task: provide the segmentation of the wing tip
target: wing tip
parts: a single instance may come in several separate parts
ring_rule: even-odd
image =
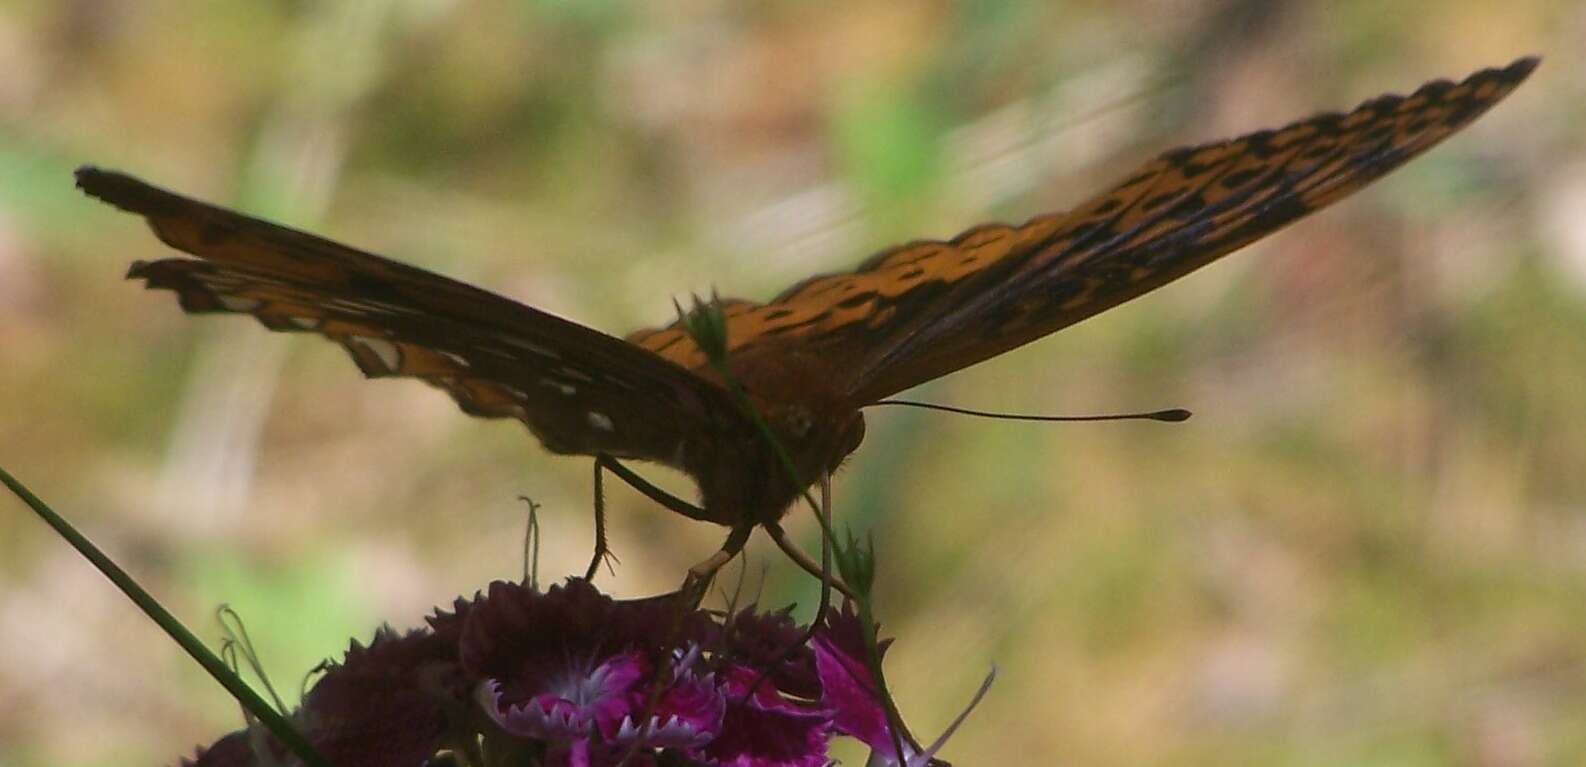
[[[87,186],[94,184],[96,179],[108,173],[92,163],[86,163],[77,167],[73,172],[77,188],[87,191]]]
[[[73,173],[76,188],[90,196],[115,205],[115,200],[125,197],[124,190],[131,178],[119,172],[106,170],[92,164],[84,164],[75,169]]]
[[[1216,146],[1254,137],[1278,133],[1304,124],[1333,119],[1343,119],[1360,110],[1378,109],[1387,104],[1395,103],[1407,97],[1403,92],[1387,92],[1363,101],[1348,111],[1324,111],[1299,119],[1277,128],[1266,129],[1239,136],[1174,147],[1160,153],[1156,159],[1173,161]],[[1472,73],[1461,80],[1461,85],[1492,81],[1502,84],[1496,96],[1484,100],[1482,110],[1501,100],[1528,77],[1541,63],[1541,55],[1529,54],[1515,59],[1506,65],[1483,68]],[[1418,94],[1453,87],[1455,82],[1445,77],[1422,83],[1414,92]]]
[[[1532,54],[1517,58],[1505,65],[1482,68],[1471,73],[1460,80],[1456,85],[1467,86],[1490,81],[1502,84],[1501,90],[1476,100],[1490,106],[1506,96],[1538,67],[1541,61],[1541,56]],[[1380,95],[1367,100],[1356,107],[1355,111],[1398,102],[1410,96],[1394,92]],[[1432,93],[1454,87],[1456,82],[1445,77],[1425,82],[1414,91],[1413,95]]]
[[[1510,86],[1504,90],[1505,95],[1508,90],[1527,79],[1541,63],[1541,55],[1531,54],[1516,58],[1506,65],[1489,67],[1474,72],[1464,78],[1461,84],[1472,84],[1490,80]],[[1440,81],[1432,81],[1422,88],[1439,84]]]
[[[145,216],[158,215],[169,211],[177,197],[171,193],[146,183],[135,177],[119,171],[105,169],[92,164],[83,164],[73,171],[76,188],[89,196],[111,205],[121,210]]]
[[[1508,65],[1498,70],[1506,80],[1517,82],[1526,78],[1538,67],[1542,60],[1541,56],[1537,54],[1530,54],[1517,58]]]

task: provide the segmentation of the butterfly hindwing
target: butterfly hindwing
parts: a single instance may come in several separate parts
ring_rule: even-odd
[[[948,241],[919,241],[878,253],[852,272],[818,276],[797,284],[763,306],[737,302],[728,316],[730,349],[762,345],[794,345],[842,362],[848,396],[860,406],[1015,348],[1170,282],[1353,192],[1459,130],[1507,94],[1535,68],[1536,59],[1521,59],[1504,68],[1483,70],[1458,83],[1434,80],[1408,96],[1389,95],[1368,101],[1347,114],[1321,114],[1279,129],[1166,152],[1106,192],[1064,213],[1046,214],[1018,226],[995,224],[976,227]],[[629,337],[687,368],[702,365],[702,356],[676,324]]]
[[[675,461],[683,442],[712,417],[735,412],[722,389],[631,344],[462,283],[310,235],[185,198],[116,173],[84,168],[77,174],[84,191],[146,217],[164,242],[206,260],[180,258],[134,264],[128,276],[144,279],[148,287],[173,290],[186,312],[250,314],[272,330],[316,333],[342,344],[367,376],[412,376],[445,390],[471,415],[521,419],[553,451]]]

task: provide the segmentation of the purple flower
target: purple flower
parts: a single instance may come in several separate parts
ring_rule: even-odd
[[[554,669],[537,669],[516,681],[516,687],[526,690],[526,696],[513,701],[504,696],[502,683],[495,679],[486,679],[479,688],[479,698],[485,709],[506,731],[515,735],[554,742],[586,739],[597,733],[609,736],[632,711],[630,697],[643,676],[643,657],[634,651],[611,657],[598,665],[571,659]]]
[[[488,597],[471,608],[462,635],[464,664],[483,678],[477,695],[486,712],[509,734],[544,742],[548,748],[547,763],[603,764],[611,751],[620,754],[637,746],[645,749],[694,748],[710,742],[720,731],[727,700],[712,674],[699,672],[700,642],[718,634],[714,623],[704,611],[681,613],[668,601],[616,602],[581,580],[542,593],[509,584],[493,584]]]
[[[635,722],[631,716],[625,718],[618,732],[611,740],[625,746],[641,741],[645,744],[669,748],[695,748],[710,742],[721,731],[726,707],[726,694],[717,684],[714,673],[700,674],[695,671],[701,650],[696,646],[676,658],[671,683],[663,688],[653,707],[653,711],[644,722]],[[647,691],[637,691],[632,703],[633,710],[642,713],[649,707]]]
[[[871,764],[916,767],[929,763],[940,742],[925,750],[900,730],[900,756],[866,658],[865,627],[850,608],[830,614],[805,645],[805,632],[786,611],[761,613],[751,607],[726,616],[686,606],[671,598],[617,602],[584,581],[572,580],[544,591],[501,582],[428,618],[429,628],[404,635],[383,628],[367,648],[357,645],[312,688],[294,719],[315,748],[334,765],[423,765],[449,749],[448,763],[590,767],[689,765],[700,767],[825,767],[830,738],[845,733],[871,746]],[[198,767],[295,764],[268,735],[245,729],[198,753]]]

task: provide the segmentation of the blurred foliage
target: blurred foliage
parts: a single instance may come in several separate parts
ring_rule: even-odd
[[[1150,297],[916,392],[935,401],[1030,412],[1096,412],[1178,406],[1198,412],[1190,423],[1031,426],[880,409],[837,489],[839,520],[877,535],[883,630],[900,638],[888,662],[904,712],[927,738],[948,721],[994,661],[1004,675],[946,755],[959,763],[1379,765],[1533,765],[1586,763],[1586,190],[1586,8],[1569,0],[1352,2],[799,3],[366,0],[312,3],[67,0],[0,4],[0,462],[78,522],[205,635],[222,600],[243,614],[279,689],[380,620],[411,627],[432,606],[521,571],[522,493],[544,504],[543,579],[581,571],[590,543],[588,462],[549,456],[513,425],[465,419],[442,394],[408,382],[365,382],[330,344],[269,335],[243,320],[194,320],[118,279],[127,262],[165,252],[138,222],[76,195],[69,171],[91,161],[452,274],[613,332],[670,319],[672,297],[711,288],[760,299],[812,272],[842,268],[897,238],[946,236],[987,218],[1017,220],[1071,203],[1163,148],[1270,125],[1535,52],[1547,57],[1537,76],[1475,127],[1352,200]],[[15,503],[0,521],[0,763],[8,766],[162,764],[238,723],[234,705]],[[617,594],[655,593],[716,545],[720,532],[660,512],[631,492],[612,489]],[[808,581],[756,543],[744,587],[767,604],[815,601]],[[691,492],[678,476],[655,471],[666,487]]]

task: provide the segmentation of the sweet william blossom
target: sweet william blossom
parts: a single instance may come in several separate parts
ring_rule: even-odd
[[[811,635],[785,612],[760,612],[754,606],[728,614],[684,607],[670,598],[616,601],[576,578],[543,591],[503,581],[430,617],[427,628],[403,634],[383,628],[367,647],[354,644],[341,663],[329,665],[292,717],[319,752],[335,765],[511,767],[671,767],[824,767],[833,737],[852,736],[872,747],[872,764],[924,765],[935,751],[919,749],[903,732],[904,758],[900,760],[865,655],[864,628],[851,610],[834,611]],[[217,767],[294,765],[298,762],[261,730],[245,730],[226,736],[182,765]]]

